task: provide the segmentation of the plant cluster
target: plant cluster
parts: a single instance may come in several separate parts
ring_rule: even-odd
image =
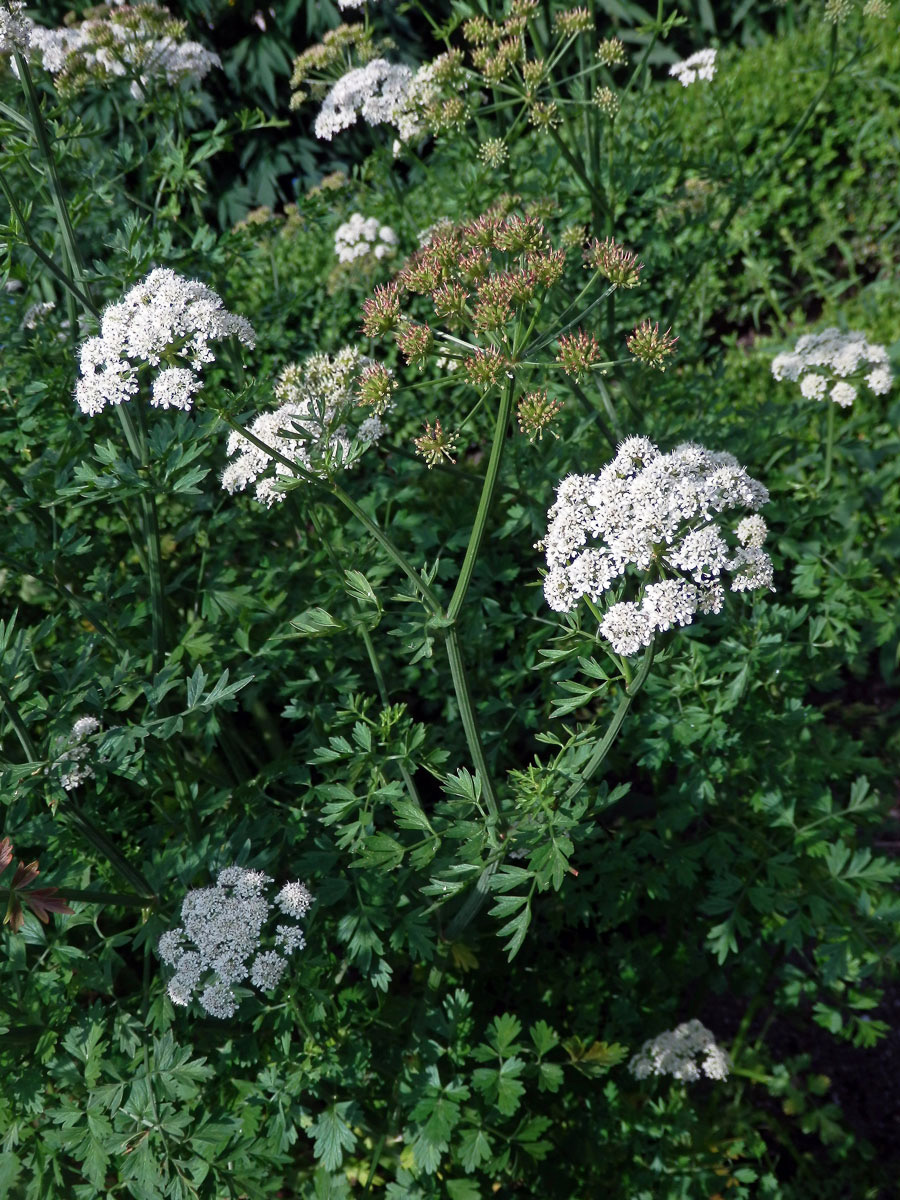
[[[896,1180],[899,829],[896,808],[900,407],[893,384],[899,324],[890,148],[899,132],[882,83],[900,63],[883,4],[744,6],[734,12],[513,0],[480,5],[249,5],[189,0],[179,17],[153,4],[0,9],[0,45],[15,67],[0,78],[0,214],[5,288],[0,292],[0,486],[6,526],[0,553],[0,899],[6,912],[0,958],[0,1194],[23,1200],[220,1200],[221,1196],[472,1200],[490,1195],[886,1199]],[[270,115],[219,102],[242,77],[249,105],[266,89]]]

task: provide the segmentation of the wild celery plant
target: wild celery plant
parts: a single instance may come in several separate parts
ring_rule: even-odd
[[[376,1194],[466,1200],[498,1189],[568,1198],[610,1186],[629,1194],[808,1196],[827,1153],[837,1189],[877,1185],[870,1151],[842,1121],[805,1025],[869,1046],[885,1028],[870,1012],[897,956],[895,866],[873,850],[884,824],[889,773],[858,733],[808,691],[824,635],[833,675],[852,662],[853,615],[864,612],[863,646],[894,635],[859,575],[830,583],[822,613],[805,608],[780,565],[800,552],[827,569],[812,518],[799,549],[782,530],[795,516],[794,463],[761,442],[753,387],[720,393],[657,320],[703,264],[680,242],[663,270],[643,245],[677,150],[682,84],[668,75],[667,12],[620,43],[590,8],[518,0],[503,11],[434,26],[447,51],[434,70],[377,66],[385,4],[363,5],[360,32],[337,31],[301,65],[328,68],[319,92],[332,136],[387,142],[337,187],[228,235],[195,228],[159,197],[201,193],[202,156],[191,184],[132,173],[124,185],[146,216],[131,218],[111,161],[97,189],[124,218],[87,268],[79,257],[98,216],[58,149],[81,138],[68,110],[52,110],[52,81],[19,65],[25,115],[7,105],[3,176],[17,256],[92,323],[12,328],[1,480],[9,519],[0,566],[17,589],[18,624],[3,624],[4,805],[17,846],[37,846],[72,914],[45,930],[24,907],[42,900],[23,865],[8,899],[23,926],[4,963],[0,1181],[28,1197]],[[401,254],[334,264],[356,211],[397,232]],[[718,222],[751,184],[726,170],[741,142],[728,134],[714,148]],[[836,505],[856,503],[846,456],[831,467]],[[777,498],[770,531],[757,512],[768,486]],[[727,242],[727,223],[702,232],[701,249]],[[865,451],[891,456],[883,421]],[[376,88],[342,133],[359,86]],[[91,860],[72,852],[70,831],[93,846]],[[266,928],[275,909],[307,923]],[[805,565],[800,579],[814,609],[817,581]],[[617,92],[628,41],[637,63]],[[806,418],[789,405],[788,444]],[[878,487],[897,487],[883,463]]]

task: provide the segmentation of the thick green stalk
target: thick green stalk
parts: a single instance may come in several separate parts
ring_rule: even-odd
[[[652,641],[646,652],[640,667],[633,680],[626,688],[603,739],[598,744],[581,774],[580,778],[571,785],[565,796],[567,802],[573,800],[595,773],[611,749],[619,733],[633,701],[646,682],[654,658],[654,647]]]
[[[475,518],[462,566],[447,611],[448,618],[455,620],[462,608],[471,580],[477,558],[483,539],[494,496],[506,440],[516,381],[509,379],[504,389],[497,413],[489,461]]]

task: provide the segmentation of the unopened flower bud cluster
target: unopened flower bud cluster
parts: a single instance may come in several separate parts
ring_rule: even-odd
[[[355,211],[349,219],[338,227],[335,233],[335,251],[340,262],[347,263],[362,258],[373,257],[378,260],[391,256],[395,253],[398,239],[396,233],[391,227],[382,224],[374,217],[367,218]]]
[[[639,1053],[630,1059],[629,1068],[636,1079],[644,1079],[651,1075],[670,1075],[680,1081],[696,1081],[703,1075],[714,1080],[723,1080],[728,1077],[731,1065],[728,1056],[716,1043],[713,1034],[697,1019],[679,1025],[673,1030],[667,1031],[644,1043]]]
[[[289,955],[305,947],[305,937],[297,921],[305,917],[314,899],[309,890],[299,882],[285,884],[274,898],[274,906],[287,920],[277,925],[273,935],[269,927],[274,907],[267,894],[273,879],[262,872],[232,866],[219,872],[215,886],[188,891],[181,908],[182,923],[161,936],[157,947],[161,960],[175,969],[166,989],[174,1005],[185,1007],[196,997],[207,1014],[224,1020],[236,1014],[238,1003],[235,986],[246,982],[263,993],[276,987],[287,969]]]
[[[273,411],[259,414],[246,429],[273,454],[235,430],[230,434],[226,451],[232,459],[222,475],[222,487],[231,494],[254,485],[256,499],[268,507],[283,500],[285,492],[278,485],[296,477],[287,463],[295,464],[301,471],[324,479],[334,466],[351,467],[364,446],[378,441],[388,431],[380,416],[390,408],[390,379],[381,382],[379,404],[374,394],[362,395],[363,381],[361,370],[372,365],[356,348],[346,347],[333,356],[315,353],[301,365],[291,364],[282,371],[273,390],[281,405]],[[361,403],[370,403],[375,410],[354,432],[345,423],[351,411]]]
[[[647,438],[631,437],[620,444],[616,457],[597,475],[570,475],[559,484],[556,501],[548,512],[548,533],[538,547],[545,552],[548,571],[543,584],[548,605],[560,613],[574,610],[582,598],[609,603],[609,593],[627,583],[636,584],[637,598],[610,604],[599,629],[616,654],[632,655],[651,643],[655,633],[691,623],[696,614],[717,613],[723,608],[727,575],[733,592],[772,587],[772,563],[762,546],[767,530],[760,516],[745,517],[731,534],[721,514],[737,509],[758,510],[768,499],[767,489],[750,477],[731,454],[717,453],[687,442],[665,455]],[[729,545],[729,534],[738,545]]]
[[[185,38],[187,23],[173,16],[168,8],[151,3],[108,8],[102,16],[92,15],[79,24],[50,29],[30,22],[28,57],[52,74],[61,95],[73,95],[93,84],[106,85],[118,77],[130,80],[132,97],[143,98],[155,88],[199,83],[213,67],[222,67],[219,57],[198,43]]]
[[[82,412],[94,416],[106,407],[127,401],[139,391],[138,369],[146,365],[156,370],[152,385],[151,405],[163,408],[191,409],[194,394],[202,387],[202,369],[216,359],[210,344],[233,336],[249,348],[255,344],[255,334],[248,320],[227,311],[219,295],[203,283],[187,280],[166,267],[153,270],[143,282],[130,289],[121,302],[107,306],[102,315],[100,336],[88,339],[80,348],[81,377],[76,384],[75,397]]]
[[[885,346],[870,343],[861,331],[842,332],[834,326],[816,334],[807,334],[800,338],[791,352],[780,354],[773,360],[771,369],[775,380],[799,381],[801,394],[807,399],[823,400],[827,398],[843,407],[851,407],[858,394],[856,385],[849,380],[855,379],[857,385],[862,381],[875,395],[883,395],[891,390],[893,379]]]

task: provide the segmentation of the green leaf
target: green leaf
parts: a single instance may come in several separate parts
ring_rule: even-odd
[[[470,1173],[478,1169],[481,1164],[488,1161],[492,1157],[493,1151],[488,1134],[479,1128],[466,1128],[461,1136],[457,1153],[460,1162],[466,1172]]]
[[[559,1044],[559,1038],[555,1031],[544,1020],[540,1020],[530,1027],[529,1033],[538,1055],[542,1056]]]
[[[312,637],[328,636],[337,631],[344,629],[344,625],[323,608],[315,606],[306,610],[290,621],[293,629],[301,636]]]
[[[459,1179],[454,1180],[450,1179],[445,1181],[446,1191],[451,1200],[480,1200],[481,1196],[481,1191],[477,1184],[471,1180]]]
[[[314,1155],[327,1171],[333,1171],[342,1165],[344,1150],[351,1150],[356,1143],[356,1137],[346,1120],[352,1108],[352,1101],[333,1105],[322,1112],[310,1128],[309,1134],[314,1137]]]
[[[355,868],[372,867],[387,871],[395,869],[402,861],[404,854],[404,847],[388,834],[380,833],[367,838],[357,859],[353,860],[350,865]]]
[[[474,1071],[472,1078],[473,1084],[489,1101],[494,1103],[501,1114],[508,1116],[515,1112],[525,1089],[518,1077],[524,1069],[525,1063],[520,1059],[513,1057],[503,1062],[499,1068],[479,1068]]]

